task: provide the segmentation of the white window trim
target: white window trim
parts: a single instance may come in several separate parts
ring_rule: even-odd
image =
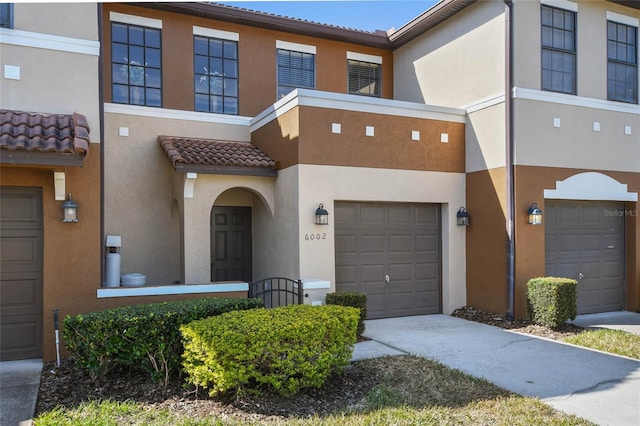
[[[65,52],[99,56],[100,52],[100,43],[97,41],[52,35],[12,29],[0,28],[0,44],[4,44],[43,49]]]
[[[220,39],[232,41],[239,41],[239,33],[214,29],[196,26],[193,26],[193,33],[194,35],[207,37]]]
[[[316,55],[316,46],[303,44],[284,41],[276,40],[276,48],[286,50],[312,54]]]
[[[630,26],[636,27],[640,27],[640,19],[634,17],[613,12],[607,10],[606,14],[607,20],[610,21]]]
[[[125,14],[111,11],[109,17],[110,15],[110,21],[122,23],[142,26],[160,29],[162,29],[162,20],[134,15]]]
[[[352,60],[371,63],[380,64],[382,64],[382,58],[381,56],[365,54],[355,52],[347,51],[347,59]]]
[[[578,12],[578,4],[574,2],[565,0],[541,0],[541,4],[548,6],[562,9],[574,12]]]

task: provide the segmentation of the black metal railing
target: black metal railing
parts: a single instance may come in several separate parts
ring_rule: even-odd
[[[249,298],[258,298],[262,300],[266,308],[270,308],[298,304],[303,304],[304,293],[303,290],[303,284],[301,280],[296,280],[280,277],[269,277],[249,284]]]

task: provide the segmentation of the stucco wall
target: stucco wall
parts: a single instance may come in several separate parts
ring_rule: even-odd
[[[516,117],[515,134],[515,160],[517,165],[546,166],[636,172],[640,169],[640,143],[638,143],[640,131],[640,107],[637,114],[593,108],[524,99],[516,99],[515,104]],[[625,126],[631,126],[631,135],[625,135]],[[554,118],[560,119],[560,127],[554,127]],[[600,131],[594,131],[594,122],[599,123]]]
[[[465,141],[466,145],[465,167],[467,173],[504,167],[506,163],[506,157],[505,148],[506,144],[505,125],[505,102],[499,102],[498,104],[479,110],[468,113],[467,120]]]
[[[97,24],[98,14],[97,3],[31,3],[15,2],[14,7],[14,28],[21,30],[67,37],[92,40],[98,40],[98,28]]]
[[[277,100],[276,75],[276,40],[316,46],[316,89],[343,93],[347,93],[347,51],[353,51],[382,57],[382,97],[389,98],[393,97],[393,56],[390,51],[351,44],[246,26],[215,20],[166,12],[123,4],[112,4],[105,3],[103,7],[104,43],[105,59],[104,63],[105,99],[111,101],[110,27],[109,12],[111,11],[162,20],[163,90],[163,107],[187,110],[194,110],[193,67],[193,26],[239,33],[238,51],[239,57],[239,103],[240,115],[254,116]],[[260,72],[255,72],[258,63]]]
[[[482,1],[474,4],[457,13],[455,17],[444,22],[394,52],[394,99],[456,107],[462,107],[497,94],[504,93],[505,57],[504,51],[505,41],[504,3],[499,1],[492,2]]]
[[[599,1],[581,0],[575,2],[578,8],[577,17],[577,95],[602,99],[607,99],[607,73],[606,12],[610,11],[640,19],[640,11],[626,7],[607,1]],[[521,1],[515,2],[514,11],[515,30],[514,39],[515,86],[539,90],[541,86],[541,50],[540,5],[539,1]]]
[[[312,165],[298,165],[300,186],[298,207],[300,212],[299,231],[298,239],[300,248],[300,276],[326,280],[331,282],[331,291],[335,291],[335,249],[333,207],[335,201],[363,201],[437,203],[442,204],[442,300],[443,311],[446,315],[466,303],[465,288],[465,228],[456,226],[455,215],[459,207],[465,204],[465,177],[463,173],[422,172],[418,171],[380,169],[360,167],[343,167]],[[314,220],[314,212],[321,201],[330,214],[328,226],[316,226]],[[326,239],[305,239],[305,234],[326,233]]]
[[[146,274],[148,284],[165,284],[181,280],[180,211],[175,200],[182,196],[182,187],[175,192],[173,182],[175,173],[168,159],[156,140],[158,135],[211,138],[226,140],[249,140],[248,126],[243,126],[203,121],[172,119],[152,116],[160,110],[149,108],[137,108],[137,112],[147,112],[146,116],[115,113],[105,113],[104,210],[104,230],[106,235],[120,235],[122,239],[121,254],[122,258],[121,273],[137,272]],[[211,199],[208,212],[202,220],[208,227],[210,208],[214,203]],[[129,136],[119,136],[120,128],[127,128]]]

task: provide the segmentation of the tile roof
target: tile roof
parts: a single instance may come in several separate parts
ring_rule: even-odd
[[[194,138],[163,136],[158,136],[158,142],[176,170],[193,171],[199,171],[203,173],[214,173],[275,175],[275,163],[269,156],[249,142],[241,142]]]
[[[0,110],[0,149],[11,151],[22,151],[33,152],[88,155],[89,150],[89,128],[85,116],[75,113],[71,115],[38,113],[4,110]]]

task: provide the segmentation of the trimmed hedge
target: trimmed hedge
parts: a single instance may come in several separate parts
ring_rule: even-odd
[[[180,359],[183,349],[179,326],[195,320],[236,310],[245,310],[264,306],[259,299],[214,298],[198,299],[149,304],[141,304],[65,317],[62,333],[67,349],[75,358],[76,363],[91,374],[95,378],[104,378],[110,368],[125,366],[143,370],[149,373],[155,381],[164,380],[166,386],[169,375],[180,369]]]
[[[330,293],[325,296],[325,303],[328,305],[348,306],[360,309],[360,315],[357,330],[357,336],[361,336],[365,330],[365,322],[367,315],[367,297],[365,293],[351,292],[340,292],[338,293]]]
[[[577,281],[569,278],[546,277],[532,278],[527,284],[527,305],[529,317],[536,323],[553,328],[557,328],[564,324],[568,319],[575,319],[577,312]]]
[[[184,339],[183,370],[186,374],[186,382],[209,389],[209,394],[213,395],[231,390],[243,390],[259,393],[264,390],[271,390],[283,395],[294,395],[302,388],[322,386],[333,372],[347,365],[350,361],[356,338],[356,329],[359,313],[357,309],[349,307],[331,306],[292,305],[278,308],[231,312],[218,316],[192,322],[180,328]]]

